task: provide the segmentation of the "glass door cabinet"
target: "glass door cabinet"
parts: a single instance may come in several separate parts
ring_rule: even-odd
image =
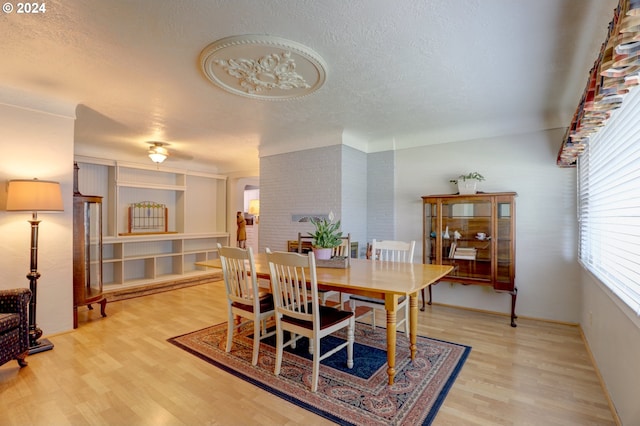
[[[101,316],[105,316],[106,299],[103,295],[102,264],[102,196],[86,196],[76,193],[74,197],[73,238],[73,283],[74,293],[73,324],[76,329],[78,325],[78,307],[85,305],[91,310],[91,303],[101,303]]]
[[[481,285],[493,287],[495,291],[510,293],[512,297],[511,310],[511,325],[515,328],[515,307],[517,295],[515,284],[515,202],[516,192],[504,193],[481,193],[469,195],[439,195],[423,196],[423,263],[451,265],[455,268],[444,280],[469,285]],[[429,305],[432,301],[432,292],[429,286]]]

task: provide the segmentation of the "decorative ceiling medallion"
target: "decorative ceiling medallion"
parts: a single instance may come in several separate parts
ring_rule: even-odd
[[[324,83],[326,78],[326,64],[318,54],[309,48],[296,42],[277,37],[265,35],[243,35],[223,38],[207,46],[200,55],[200,63],[205,76],[212,82],[226,91],[246,97],[270,100],[283,100],[302,97],[310,94],[319,89]]]

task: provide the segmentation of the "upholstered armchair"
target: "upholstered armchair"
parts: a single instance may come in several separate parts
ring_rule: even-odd
[[[25,359],[28,353],[29,346],[28,323],[28,307],[31,296],[31,291],[26,288],[21,288],[17,289],[10,289],[0,290],[0,365],[16,358],[21,368],[27,365]]]

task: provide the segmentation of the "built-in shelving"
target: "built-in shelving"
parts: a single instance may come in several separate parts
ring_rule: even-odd
[[[85,157],[75,157],[79,167],[79,192],[95,194],[103,197],[103,281],[105,292],[121,288],[188,279],[198,275],[211,274],[211,270],[197,266],[196,262],[217,258],[217,243],[229,244],[229,235],[226,228],[226,176],[153,166],[133,164]],[[128,209],[130,205],[142,201],[151,201],[163,204],[167,207],[167,232],[132,234],[128,232]]]

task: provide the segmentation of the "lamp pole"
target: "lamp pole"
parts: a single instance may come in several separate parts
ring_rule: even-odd
[[[53,344],[47,339],[38,340],[42,335],[42,331],[37,325],[36,319],[37,305],[37,281],[41,274],[37,271],[38,249],[38,232],[40,220],[37,217],[37,212],[32,212],[32,219],[29,221],[31,225],[30,273],[26,276],[29,281],[32,295],[29,305],[29,354],[31,354],[53,349]]]
[[[39,329],[36,324],[37,287],[37,280],[42,275],[37,271],[38,227],[40,222],[37,218],[37,213],[33,212],[32,220],[29,221],[31,225],[31,242],[30,271],[26,278],[29,280],[32,295],[29,306],[29,334],[30,346],[35,346],[43,331]]]

